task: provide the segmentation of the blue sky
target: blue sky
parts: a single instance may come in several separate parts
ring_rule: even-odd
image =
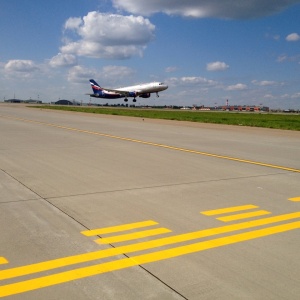
[[[69,0],[53,1],[25,0],[0,1],[0,74],[1,78],[0,91],[0,101],[15,97],[21,99],[39,99],[45,102],[67,99],[88,102],[90,97],[83,95],[91,92],[88,80],[93,77],[102,87],[112,88],[152,81],[163,81],[169,85],[169,89],[161,93],[159,99],[153,95],[147,99],[138,98],[138,103],[149,105],[203,105],[207,106],[224,105],[227,98],[230,104],[264,105],[273,108],[289,108],[300,109],[300,0],[222,0],[154,0]],[[116,99],[111,103],[123,103],[122,99]],[[106,103],[106,100],[96,100],[100,103]]]

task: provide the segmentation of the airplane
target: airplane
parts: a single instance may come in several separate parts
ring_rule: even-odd
[[[157,97],[159,97],[158,92],[168,89],[167,85],[161,82],[157,82],[141,84],[133,86],[131,86],[115,89],[102,88],[94,79],[89,79],[90,83],[94,93],[92,94],[86,94],[91,97],[102,98],[112,99],[121,98],[125,98],[124,101],[127,102],[129,97],[134,97],[133,102],[136,102],[136,97],[147,98],[151,97],[151,93],[156,93]]]

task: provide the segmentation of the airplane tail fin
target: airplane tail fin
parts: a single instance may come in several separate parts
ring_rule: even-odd
[[[94,93],[95,94],[96,94],[103,90],[100,86],[94,79],[91,79],[89,80]]]

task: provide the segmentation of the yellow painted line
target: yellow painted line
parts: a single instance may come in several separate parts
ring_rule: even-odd
[[[263,210],[258,210],[260,211],[254,211],[254,212],[238,214],[227,216],[216,218],[219,220],[225,222],[233,221],[238,220],[255,217],[258,216],[266,215],[267,214],[271,214],[271,212]]]
[[[300,197],[296,197],[292,198],[287,199],[294,202],[300,202]]]
[[[122,254],[136,252],[178,243],[190,241],[206,237],[232,232],[239,230],[252,228],[289,220],[300,218],[300,211],[292,213],[255,220],[250,221],[237,224],[228,225],[215,228],[207,229],[158,239],[150,241],[142,242],[130,245],[106,249],[98,251],[66,257],[38,263],[4,270],[0,270],[0,280],[8,279],[31,274],[50,270],[72,265],[110,257]]]
[[[120,225],[91,230],[83,231],[80,233],[86,236],[93,236],[106,234],[124,231],[140,228],[145,227],[156,225],[159,224],[156,222],[151,220],[147,220],[149,221],[138,222]]]
[[[63,272],[57,274],[49,275],[33,279],[26,280],[19,282],[5,285],[0,287],[0,297],[8,296],[22,293],[67,282],[101,274],[140,265],[181,256],[210,249],[263,237],[300,228],[300,221],[290,223],[238,234],[234,235],[196,243],[146,254],[139,255],[131,257],[104,263]]]
[[[2,257],[0,257],[0,265],[3,264],[7,264],[8,262],[8,260],[6,258]]]
[[[300,169],[291,168],[287,167],[281,166],[260,162],[249,160],[226,156],[210,153],[182,148],[161,144],[123,137],[91,131],[85,130],[64,126],[39,121],[31,120],[20,118],[9,116],[0,115],[2,117],[21,121],[31,123],[38,124],[51,127],[58,128],[71,131],[83,133],[100,136],[132,142],[147,145],[169,149],[179,151],[217,158],[255,165],[287,171],[300,173]]]
[[[156,229],[146,230],[132,233],[115,236],[104,238],[98,239],[94,241],[100,244],[108,244],[115,243],[132,240],[148,237],[157,235],[171,232],[172,231],[166,228],[158,228]]]
[[[246,210],[257,208],[258,208],[258,206],[252,205],[245,205],[241,206],[238,206],[225,208],[213,210],[206,211],[202,211],[201,214],[208,216],[210,216],[222,214],[234,212]]]

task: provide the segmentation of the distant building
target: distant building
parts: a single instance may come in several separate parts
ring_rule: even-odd
[[[233,111],[237,111],[254,112],[258,112],[260,111],[269,112],[269,107],[256,106],[242,105],[244,106],[238,105],[234,105],[232,106],[224,106],[223,105],[222,110]]]
[[[4,100],[5,103],[23,103],[23,100],[17,99],[7,99],[9,100]]]
[[[28,99],[30,100],[24,100],[24,103],[33,104],[42,104],[42,101],[40,100]]]
[[[76,101],[63,100],[59,100],[57,101],[53,104],[60,105],[80,105],[80,103]]]
[[[42,101],[40,100],[34,100],[30,99],[26,100],[14,99],[7,99],[9,100],[4,100],[5,103],[20,103],[35,104],[42,104]]]

